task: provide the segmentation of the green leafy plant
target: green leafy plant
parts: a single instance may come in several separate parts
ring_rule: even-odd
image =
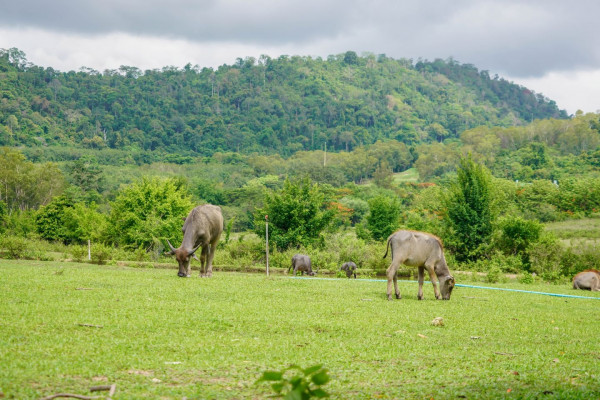
[[[265,216],[268,215],[270,241],[280,249],[318,244],[323,241],[322,233],[330,224],[334,218],[335,212],[327,207],[329,203],[324,192],[319,185],[313,184],[308,177],[295,183],[286,179],[283,189],[266,193],[264,207],[254,211],[255,232],[260,238],[265,237],[266,225]]]
[[[19,259],[24,258],[27,252],[28,248],[28,242],[26,238],[15,236],[5,236],[0,242],[0,247],[6,251],[8,258],[15,259]]]
[[[271,387],[275,392],[277,397],[292,400],[304,400],[314,398],[322,398],[329,397],[329,394],[321,388],[331,380],[327,370],[320,365],[316,365],[303,369],[297,365],[292,365],[281,371],[265,371],[256,383],[263,382],[272,382]]]

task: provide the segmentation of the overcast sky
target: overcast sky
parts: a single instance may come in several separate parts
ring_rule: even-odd
[[[87,67],[102,71],[128,65],[144,70],[171,66],[182,67],[187,64],[210,67],[234,63],[237,58],[288,55],[326,56],[352,50],[358,53],[385,54],[392,58],[433,59],[450,57],[523,85],[556,101],[559,107],[572,114],[579,109],[588,112],[600,112],[600,0],[590,0],[313,0],[0,0],[0,48],[18,48],[26,53],[28,61],[41,66],[66,71]]]

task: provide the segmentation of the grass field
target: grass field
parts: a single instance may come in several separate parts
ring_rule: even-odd
[[[595,299],[578,299],[457,287],[450,301],[434,301],[431,283],[425,287],[425,301],[416,301],[417,284],[399,281],[404,299],[390,302],[385,297],[385,282],[341,279],[293,279],[283,275],[268,277],[262,275],[218,272],[210,279],[190,278],[177,278],[175,269],[147,269],[68,263],[0,260],[0,390],[8,399],[35,399],[61,392],[89,395],[89,386],[117,383],[116,399],[229,399],[264,398],[272,393],[267,384],[254,384],[264,370],[280,369],[294,362],[304,367],[320,363],[329,369],[332,380],[324,387],[335,399],[410,399],[483,398],[598,399],[600,395],[600,294],[573,290],[565,286],[505,284],[501,287],[587,296]],[[445,325],[441,327],[430,324],[435,317],[443,317]]]

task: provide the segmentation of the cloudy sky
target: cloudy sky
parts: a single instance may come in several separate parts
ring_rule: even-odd
[[[0,48],[17,48],[25,52],[29,61],[37,65],[68,71],[87,67],[102,71],[128,65],[144,70],[171,66],[182,67],[187,64],[211,67],[234,63],[237,58],[288,55],[326,56],[352,50],[358,53],[385,54],[392,58],[433,59],[450,57],[523,85],[556,101],[559,107],[572,114],[579,109],[588,112],[600,112],[600,1],[592,0],[232,0],[0,0]]]

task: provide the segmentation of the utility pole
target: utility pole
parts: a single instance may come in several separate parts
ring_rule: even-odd
[[[268,215],[265,215],[266,227],[266,275],[269,276],[269,243],[268,224]]]

